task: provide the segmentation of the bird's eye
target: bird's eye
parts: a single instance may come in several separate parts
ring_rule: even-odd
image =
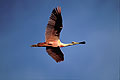
[[[73,40],[72,43],[75,43]]]

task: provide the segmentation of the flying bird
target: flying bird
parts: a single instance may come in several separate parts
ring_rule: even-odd
[[[57,8],[54,8],[52,12],[50,18],[49,16],[49,20],[46,28],[45,37],[45,42],[35,44],[30,47],[46,47],[46,50],[49,55],[57,62],[65,61],[64,60],[64,55],[60,49],[60,47],[73,46],[71,45],[81,44],[85,44],[85,41],[79,42],[74,42],[67,44],[62,43],[60,40],[60,33],[63,27],[62,20],[61,11],[61,7],[58,6]]]

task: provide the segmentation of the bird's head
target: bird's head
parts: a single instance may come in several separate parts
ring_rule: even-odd
[[[85,41],[81,42],[74,42],[73,40],[72,44],[74,45],[75,44],[85,44]]]
[[[76,42],[72,41],[72,44],[79,44],[79,42]]]

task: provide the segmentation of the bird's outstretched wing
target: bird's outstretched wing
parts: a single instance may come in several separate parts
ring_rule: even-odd
[[[60,33],[63,26],[62,23],[61,9],[62,8],[58,7],[54,9],[53,10],[51,14],[50,18],[48,22],[45,34],[45,38],[46,42],[51,41],[55,41],[59,39]]]
[[[59,47],[46,47],[46,50],[51,57],[57,62],[64,61],[64,55],[60,49]]]

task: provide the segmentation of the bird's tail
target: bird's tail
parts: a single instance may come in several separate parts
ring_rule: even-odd
[[[33,44],[35,45],[31,45],[31,47],[38,47],[37,44]]]

